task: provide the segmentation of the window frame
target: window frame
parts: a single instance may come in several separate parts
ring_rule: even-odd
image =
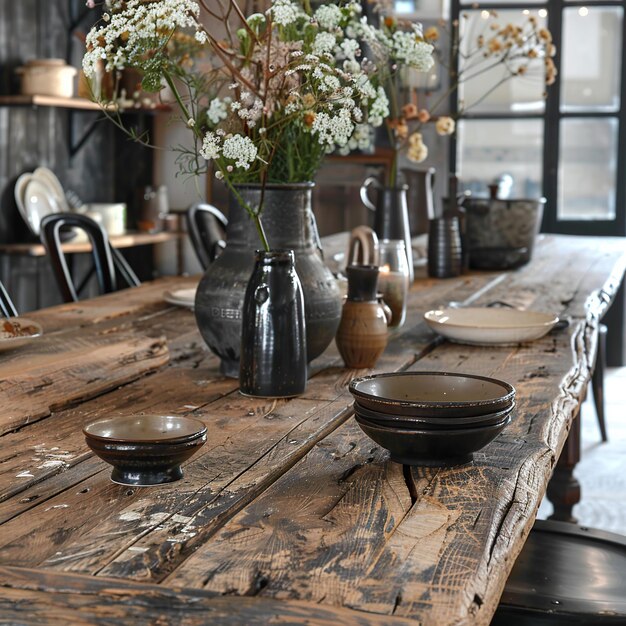
[[[547,26],[551,32],[557,50],[554,60],[558,72],[555,83],[548,88],[544,114],[530,114],[522,112],[500,113],[468,113],[458,116],[458,93],[450,94],[449,107],[452,114],[466,120],[544,119],[542,192],[547,201],[544,212],[542,232],[582,235],[607,235],[626,236],[626,176],[621,174],[626,172],[626,117],[625,113],[626,87],[626,34],[622,36],[622,52],[621,56],[619,106],[616,111],[561,111],[560,105],[561,87],[561,53],[563,38],[563,13],[565,8],[588,7],[621,7],[624,11],[622,20],[626,21],[626,0],[573,1],[553,0],[537,3],[494,1],[477,5],[461,4],[461,0],[452,0],[450,20],[458,20],[464,10],[488,9],[493,10],[529,9],[535,11],[542,8],[548,11]],[[615,218],[610,220],[583,220],[559,219],[557,215],[559,183],[559,152],[561,129],[561,120],[583,118],[616,119],[618,124],[617,157],[617,170],[615,192]],[[457,140],[455,135],[450,144],[449,164],[450,172],[457,172]],[[458,69],[458,57],[453,61]]]

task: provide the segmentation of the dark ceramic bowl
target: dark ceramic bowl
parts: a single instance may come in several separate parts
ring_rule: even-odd
[[[402,372],[372,375],[353,379],[349,385],[349,390],[362,407],[381,413],[387,413],[397,416],[422,417],[470,417],[494,413],[511,407],[515,398],[515,389],[508,383],[492,378],[482,376],[444,372]]]
[[[101,420],[85,426],[83,431],[87,445],[99,457],[113,466],[111,481],[125,485],[148,486],[171,482],[181,479],[183,475],[181,464],[192,456],[207,440],[207,429],[203,422],[192,418],[150,415],[144,416],[123,417]]]
[[[400,428],[389,428],[375,424],[361,417],[355,416],[356,421],[367,436],[391,453],[391,460],[406,465],[437,466],[453,466],[465,464],[472,461],[474,453],[488,444],[504,429],[511,419],[509,413],[503,420],[489,426],[447,430],[411,430]]]
[[[378,412],[361,406],[356,400],[354,406],[355,414],[377,425],[395,428],[433,430],[437,429],[441,430],[471,428],[487,426],[500,422],[515,408],[515,403],[503,410],[478,416],[460,417],[414,417]]]

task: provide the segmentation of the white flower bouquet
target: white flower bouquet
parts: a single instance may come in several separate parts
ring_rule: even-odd
[[[182,151],[183,170],[191,174],[203,173],[211,163],[216,177],[222,179],[236,195],[237,183],[285,183],[311,181],[327,152],[369,148],[375,127],[382,125],[389,112],[389,101],[379,77],[406,66],[426,71],[432,64],[432,47],[424,41],[418,24],[390,34],[369,24],[358,1],[350,0],[340,5],[329,2],[312,11],[308,0],[274,0],[264,12],[245,17],[234,0],[108,0],[102,23],[96,25],[88,35],[83,67],[87,77],[93,77],[101,64],[110,73],[130,67],[142,71],[144,90],[159,91],[165,83],[173,92],[183,121],[194,135],[195,148]],[[262,207],[247,207],[267,248],[260,221]]]

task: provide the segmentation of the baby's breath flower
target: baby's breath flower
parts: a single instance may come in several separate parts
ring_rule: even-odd
[[[249,137],[240,135],[233,135],[224,140],[222,151],[222,157],[235,160],[235,166],[247,170],[256,158],[258,152],[257,148]]]
[[[275,23],[281,26],[287,26],[295,22],[299,15],[303,14],[302,9],[290,0],[274,0],[272,7],[268,11],[271,15],[274,22]]]
[[[227,97],[223,99],[215,98],[211,101],[207,110],[207,118],[211,124],[216,125],[221,121],[227,118],[228,114],[228,106],[231,102],[231,98]]]
[[[213,132],[209,131],[204,137],[202,147],[200,151],[201,156],[208,161],[218,158],[220,155],[220,140],[218,136]]]
[[[340,23],[342,16],[340,8],[336,4],[321,5],[314,13],[314,17],[319,26],[325,29],[330,30],[336,28]]]

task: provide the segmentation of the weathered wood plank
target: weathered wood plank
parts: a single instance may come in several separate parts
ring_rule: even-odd
[[[60,473],[29,478],[21,493],[14,491],[15,477],[0,469],[0,479],[7,487],[0,555],[3,563],[49,567],[67,586],[66,570],[125,579],[164,581],[167,588],[191,585],[218,593],[253,594],[267,603],[301,601],[353,607],[358,614],[381,613],[385,624],[401,615],[433,624],[488,624],[513,561],[521,548],[587,382],[602,298],[589,299],[590,292],[604,284],[611,295],[625,267],[621,241],[584,240],[548,238],[531,265],[509,273],[480,273],[446,281],[418,280],[411,295],[411,315],[405,328],[394,335],[377,371],[405,368],[485,373],[511,381],[519,391],[515,420],[498,439],[475,456],[474,464],[459,468],[404,468],[388,461],[388,454],[365,437],[349,417],[351,399],[344,387],[353,375],[364,372],[343,369],[332,348],[320,360],[303,398],[273,403],[240,397],[232,382],[218,378],[216,361],[196,344],[197,336],[188,315],[179,333],[172,318],[154,291],[152,305],[125,313],[93,309],[100,333],[149,333],[151,324],[164,328],[180,359],[172,366],[2,438],[10,444],[7,462],[13,470],[18,467],[20,450],[39,453],[26,433],[44,434],[44,425],[59,425],[66,451],[76,456]],[[184,482],[147,490],[125,488],[108,482],[108,471],[86,453],[75,422],[122,410],[145,411],[149,409],[195,413],[209,425],[209,442],[187,466]],[[454,299],[483,305],[497,298],[518,306],[562,312],[572,317],[571,327],[528,345],[486,348],[450,344],[437,340],[421,321],[421,312]],[[44,456],[59,440],[46,438]],[[76,325],[89,328],[89,314]]]
[[[236,387],[235,381],[218,377],[217,364],[210,358],[208,363],[213,363],[213,371],[206,361],[195,361],[188,367],[170,367],[92,400],[84,402],[79,406],[54,413],[52,417],[15,432],[3,436],[0,451],[0,501],[22,496],[23,491],[60,472],[65,472],[92,455],[85,444],[81,429],[84,424],[105,416],[128,414],[153,413],[157,412],[174,415],[186,415],[233,391]],[[75,479],[76,485],[81,479],[78,473]]]
[[[548,448],[522,440],[502,438],[477,455],[474,465],[457,469],[413,470],[413,480],[403,474],[401,466],[384,461],[389,455],[372,444],[351,421],[321,443],[301,462],[187,560],[168,579],[167,584],[200,586],[223,593],[245,593],[262,579],[262,594],[278,598],[294,598],[361,608],[368,611],[428,618],[424,623],[453,623],[451,612],[478,611],[486,596],[480,588],[490,577],[475,582],[481,565],[513,498],[520,503],[515,514],[531,521],[539,502],[542,485],[537,481],[545,480],[554,456]],[[518,488],[513,477],[520,475]]]
[[[0,613],[4,622],[12,624],[66,623],[78,626],[88,626],[132,623],[149,626],[157,624],[179,624],[183,626],[203,626],[207,624],[261,626],[269,624],[303,626],[409,626],[417,624],[413,619],[383,617],[346,609],[299,602],[279,602],[262,598],[219,597],[203,591],[182,589],[173,590],[154,585],[121,582],[113,579],[102,579],[9,567],[0,567]]]
[[[409,511],[390,522],[388,497],[372,503],[364,494],[357,476],[352,497],[338,487],[339,477],[321,445],[201,547],[167,579],[167,583],[200,586],[223,593],[242,593],[262,577],[262,595],[328,602],[382,613],[418,617],[429,623],[488,623],[515,556],[521,549],[572,419],[581,400],[589,375],[585,344],[586,320],[578,318],[567,330],[527,346],[486,348],[444,344],[417,362],[411,369],[462,371],[502,377],[517,386],[519,404],[513,426],[477,455],[473,466],[427,472],[413,468],[406,490],[416,501]],[[585,262],[565,282],[556,281],[557,290],[523,290],[524,273],[482,294],[486,300],[505,287],[534,307],[564,305],[584,316]],[[314,489],[329,499],[334,492],[338,503],[351,502],[354,506],[347,515],[340,506],[328,508],[328,501],[319,497],[319,510],[306,482],[308,475],[325,481]],[[341,447],[337,440],[350,423],[323,441],[323,445]],[[354,434],[356,456],[352,467],[359,468],[366,461]],[[362,481],[376,492],[377,479],[368,476]],[[424,473],[433,476],[424,489]],[[360,474],[374,471],[369,465]],[[558,274],[564,269],[551,265]],[[351,542],[356,533],[361,541]]]
[[[212,487],[216,494],[199,508],[195,500],[183,508],[178,504],[170,510],[170,519],[150,524],[145,529],[145,521],[149,516],[142,515],[144,523],[136,537],[129,535],[123,554],[101,570],[103,574],[145,579],[148,575],[156,581],[173,568],[177,562],[213,533],[235,510],[251,500],[287,468],[298,460],[319,440],[344,420],[351,398],[344,389],[352,376],[349,371],[332,368],[323,371],[311,380],[306,393],[298,400],[287,405],[291,416],[302,412],[308,419],[284,435],[280,432],[269,440],[277,443],[268,452],[263,438],[260,449],[256,430],[250,441],[258,447],[250,450],[239,448],[237,456],[242,457],[250,466],[240,479],[228,483],[246,468],[233,456],[218,459],[220,467],[235,467],[235,473],[226,472]],[[386,366],[395,369],[406,367],[432,342],[432,333],[425,332],[421,320],[413,328],[409,326],[394,337],[392,344],[406,345],[405,335],[410,336],[413,350],[392,349],[386,359]],[[49,560],[45,566],[56,566],[75,571],[98,571],[106,563],[106,550],[98,552],[98,560],[94,559],[87,546],[80,543],[67,548],[62,561]],[[453,287],[449,284],[431,294],[427,302],[434,302]],[[298,404],[310,399],[317,403],[304,412]],[[470,280],[465,287],[470,294],[475,288],[475,281]],[[457,285],[455,291],[456,295],[464,293],[464,288]],[[219,403],[210,407],[211,411],[220,412]],[[172,542],[172,534],[179,535],[179,541]],[[187,520],[180,535],[181,519]],[[258,400],[252,412],[259,413]],[[282,409],[271,413],[274,420]],[[71,551],[79,555],[79,559],[72,559]],[[191,538],[188,531],[190,527],[194,529]],[[482,278],[478,281],[483,284],[486,279]],[[114,538],[119,542],[120,534]]]
[[[167,304],[163,299],[163,292],[169,289],[190,288],[197,284],[199,277],[164,277],[150,283],[146,283],[137,288],[128,289],[75,303],[67,303],[28,313],[28,317],[42,324],[45,334],[57,331],[65,332],[83,326],[88,326],[129,316],[139,317],[168,308],[173,309],[173,305]]]
[[[0,364],[0,405],[3,409],[0,419],[0,433],[4,433],[49,415],[51,411],[98,395],[155,370],[166,364],[169,356],[165,339],[126,335],[100,336],[96,334],[91,336],[58,339],[44,336],[34,345],[22,348],[10,361],[5,357]]]

